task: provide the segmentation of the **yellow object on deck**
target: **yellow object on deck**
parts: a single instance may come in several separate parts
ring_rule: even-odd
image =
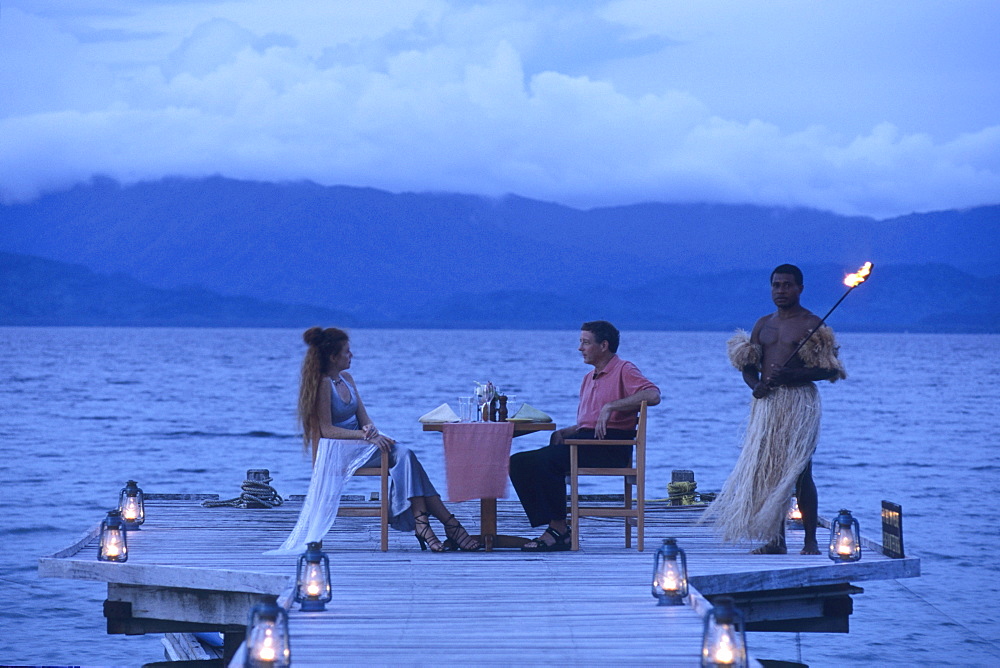
[[[667,484],[669,499],[673,501],[680,498],[681,505],[694,505],[697,501],[696,486],[697,482],[672,482]]]

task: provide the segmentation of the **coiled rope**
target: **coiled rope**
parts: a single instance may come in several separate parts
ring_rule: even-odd
[[[284,500],[268,483],[273,479],[268,476],[257,480],[245,479],[241,486],[242,494],[232,499],[224,500],[206,500],[201,504],[205,507],[227,507],[250,508],[272,508],[282,505]]]
[[[679,500],[681,505],[694,505],[697,501],[696,482],[690,481],[679,481],[668,483],[667,488],[670,501],[675,502]]]

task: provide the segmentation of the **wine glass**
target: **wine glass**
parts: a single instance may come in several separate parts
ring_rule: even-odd
[[[473,419],[474,422],[478,422],[482,421],[482,407],[486,402],[486,386],[480,383],[476,383],[475,393],[477,406],[477,412]]]

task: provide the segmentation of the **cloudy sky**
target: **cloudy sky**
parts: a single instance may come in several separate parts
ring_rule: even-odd
[[[585,207],[648,201],[720,201],[802,206],[879,216],[1000,202],[1000,3],[993,0],[869,0],[736,2],[732,0],[540,0],[481,2],[450,0],[0,0],[0,198],[15,202],[101,174],[127,182],[177,175],[313,181],[407,191],[447,191],[498,195],[509,193]]]

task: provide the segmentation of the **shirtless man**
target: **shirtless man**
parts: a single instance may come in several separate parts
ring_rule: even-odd
[[[816,536],[818,505],[816,487],[812,477],[812,455],[817,444],[821,407],[814,381],[831,380],[847,377],[837,357],[837,346],[829,327],[822,327],[797,354],[796,347],[820,323],[820,319],[800,304],[803,282],[801,269],[785,263],[771,273],[771,297],[778,311],[758,319],[749,338],[743,332],[729,341],[730,359],[752,391],[751,415],[739,461],[709,513],[718,517],[716,523],[727,540],[762,540],[766,543],[753,552],[765,554],[785,554],[784,515],[793,486],[803,518],[805,537],[802,554],[819,554]]]

